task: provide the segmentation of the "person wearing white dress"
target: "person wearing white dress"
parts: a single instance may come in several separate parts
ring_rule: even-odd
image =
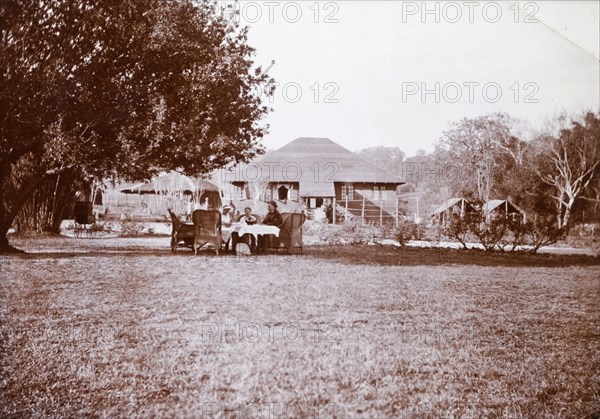
[[[233,221],[231,211],[231,207],[225,205],[222,210],[221,223],[221,233],[223,242],[228,249],[228,242],[230,241],[232,230],[232,223]]]

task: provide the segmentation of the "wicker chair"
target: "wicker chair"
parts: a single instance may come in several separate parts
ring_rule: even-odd
[[[199,249],[206,244],[211,243],[214,247],[218,256],[222,245],[221,224],[221,213],[216,210],[195,210],[192,214],[192,219],[195,231],[195,236],[193,242],[193,247],[195,254],[198,254]]]
[[[92,211],[92,203],[90,202],[80,201],[82,202],[76,202],[74,206],[74,231],[75,237],[79,238],[84,236],[88,238],[94,237],[96,230],[96,222],[95,217]]]
[[[269,235],[264,235],[259,246],[263,251],[285,249],[286,253],[291,254],[293,248],[300,249],[300,253],[302,253],[303,247],[302,226],[307,218],[304,213],[282,213],[282,222],[279,227],[280,229],[279,236]]]
[[[303,249],[303,242],[302,227],[306,219],[306,215],[302,213],[282,213],[282,223],[280,226],[280,232],[277,239],[283,246],[289,255],[294,248],[299,248],[301,254]]]
[[[175,253],[178,246],[192,247],[194,243],[195,231],[194,225],[182,222],[177,215],[172,212],[171,209],[168,209],[172,222],[172,228],[171,251]]]

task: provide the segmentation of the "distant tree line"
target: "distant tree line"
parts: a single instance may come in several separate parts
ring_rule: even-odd
[[[396,148],[373,148],[362,150],[359,154],[404,178],[407,183],[401,188],[406,191],[421,191],[425,195],[436,197],[437,204],[450,197],[463,197],[476,202],[485,202],[491,199],[507,199],[523,208],[547,234],[558,236],[565,233],[576,222],[600,222],[600,113],[590,111],[580,115],[562,116],[551,122],[545,130],[534,134],[527,139],[523,133],[523,122],[515,119],[504,113],[495,113],[474,118],[465,118],[452,124],[437,142],[432,153],[421,151],[414,156],[400,159],[402,153]]]

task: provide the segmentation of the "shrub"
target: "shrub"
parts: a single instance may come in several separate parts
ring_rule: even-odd
[[[531,253],[536,254],[540,247],[548,245],[554,244],[566,235],[566,230],[558,228],[556,217],[552,216],[538,216],[524,224],[525,233],[529,239],[528,244],[532,245]]]
[[[396,230],[395,238],[401,246],[405,245],[411,240],[418,240],[422,238],[421,230],[420,226],[412,220],[400,220],[398,225],[395,230]]]
[[[322,228],[318,232],[319,243],[334,245],[344,244],[345,242],[342,232],[342,225],[334,225],[324,224]]]
[[[362,225],[361,220],[354,219],[338,225],[326,225],[326,228],[323,228],[320,233],[319,238],[322,243],[335,245],[344,244],[366,244],[374,241],[379,236],[379,232],[375,227],[367,225]]]
[[[469,236],[469,232],[470,228],[469,226],[470,222],[467,217],[461,217],[456,214],[452,214],[449,220],[447,220],[445,224],[441,225],[438,227],[440,235],[447,238],[458,242],[466,249],[468,249],[467,243]]]
[[[438,227],[441,234],[448,238],[460,242],[466,250],[468,240],[475,240],[483,246],[486,251],[499,250],[504,250],[505,246],[510,246],[510,251],[514,251],[525,244],[531,246],[530,252],[535,254],[540,247],[554,244],[565,236],[565,229],[558,229],[556,217],[551,215],[547,216],[538,215],[532,220],[525,222],[500,217],[486,220],[482,212],[477,212],[461,217],[455,215],[443,226]]]
[[[570,246],[574,247],[597,248],[600,241],[600,224],[596,223],[588,223],[584,224],[577,224],[570,229],[564,240]]]
[[[302,228],[303,234],[304,236],[308,236],[319,237],[323,230],[328,228],[328,225],[326,223],[322,223],[314,221],[310,221],[303,224]]]
[[[396,237],[398,232],[396,227],[395,224],[387,223],[386,223],[379,227],[379,231],[378,235],[380,239],[391,239],[396,240]]]
[[[519,219],[508,219],[507,222],[507,232],[500,242],[504,247],[510,246],[509,251],[512,252],[520,248],[528,243],[529,239],[528,234],[528,230],[526,224]]]
[[[487,251],[491,251],[496,249],[503,250],[503,248],[500,244],[507,234],[509,227],[508,220],[503,217],[494,217],[487,221],[481,211],[469,217],[467,225],[469,229],[469,231],[484,248]]]
[[[142,223],[135,222],[130,220],[122,220],[120,224],[120,236],[137,236],[141,235],[144,227]]]
[[[303,232],[307,235],[310,233],[318,235],[320,242],[324,244],[336,245],[349,244],[368,244],[383,239],[392,239],[397,241],[400,245],[404,246],[409,240],[420,239],[422,235],[420,226],[411,220],[407,220],[401,221],[397,227],[393,224],[385,224],[381,227],[377,227],[367,224],[363,225],[359,219],[352,219],[344,223],[333,225],[326,224],[310,227],[309,232]]]
[[[503,250],[505,245],[511,245],[511,251],[516,249],[519,245],[524,243],[526,234],[519,221],[515,221],[502,217],[494,217],[490,219],[486,219],[484,212],[480,210],[461,217],[457,214],[453,214],[446,224],[439,228],[440,234],[450,239],[459,242],[466,250],[468,241],[474,241],[482,245],[486,251]]]

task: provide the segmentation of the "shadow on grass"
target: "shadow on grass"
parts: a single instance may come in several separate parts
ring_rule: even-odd
[[[384,246],[380,245],[305,246],[301,255],[297,250],[291,255],[287,255],[283,252],[249,256],[237,255],[227,252],[217,256],[212,248],[203,249],[197,257],[190,249],[181,248],[175,255],[166,247],[123,245],[104,245],[100,248],[71,246],[57,246],[47,245],[36,247],[33,252],[6,256],[24,259],[68,258],[81,257],[98,257],[107,258],[145,256],[168,257],[218,258],[224,261],[237,260],[291,259],[298,261],[336,262],[353,265],[404,266],[468,265],[479,266],[524,267],[544,267],[589,266],[600,265],[600,257],[584,255],[544,254],[533,255],[525,252],[486,252],[482,250],[449,249],[445,248],[424,248]]]
[[[399,247],[376,245],[345,245],[343,246],[312,246],[304,248],[304,255],[325,260],[339,261],[346,264],[359,265],[363,264],[368,265],[394,266],[445,265],[451,264],[480,266],[533,267],[591,266],[600,264],[600,257],[586,255],[532,254],[524,252],[488,252],[481,250],[475,250],[436,248]]]

